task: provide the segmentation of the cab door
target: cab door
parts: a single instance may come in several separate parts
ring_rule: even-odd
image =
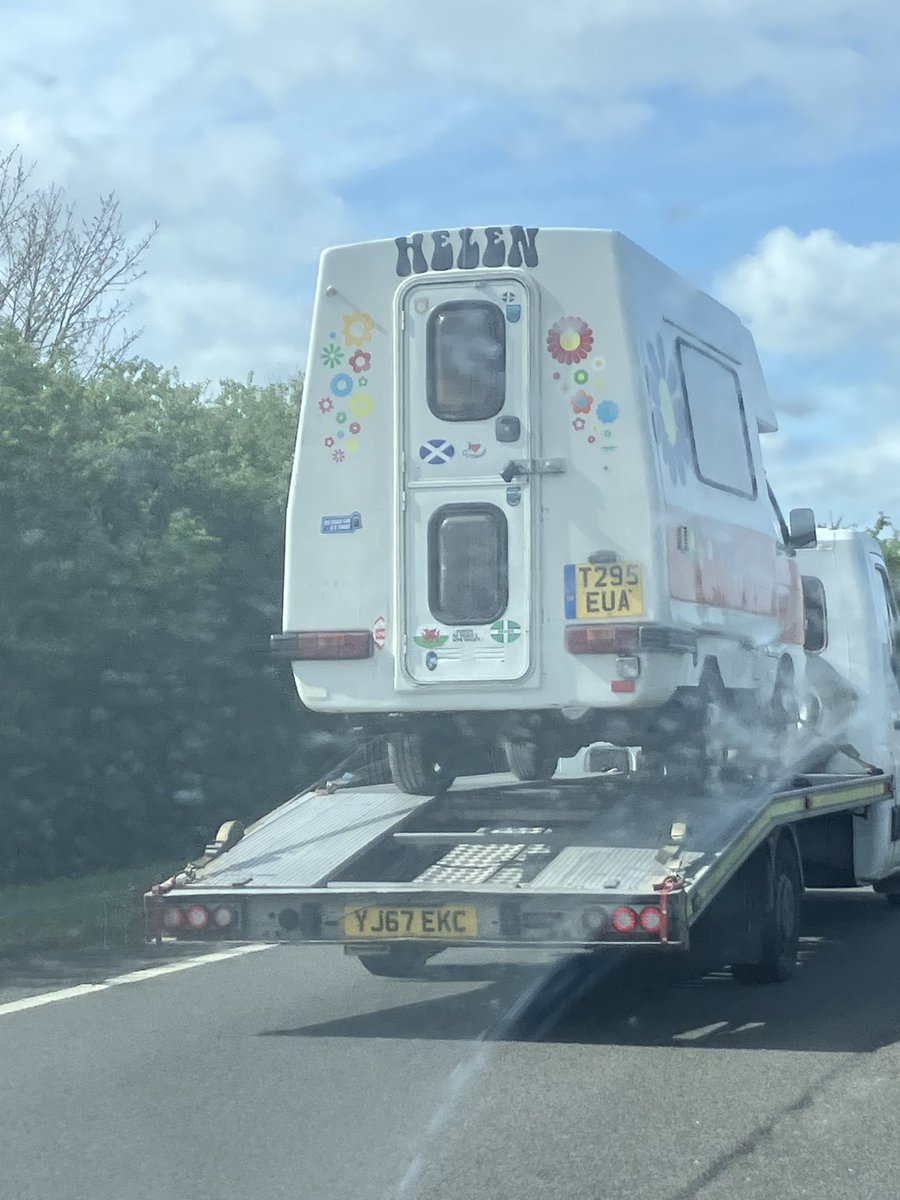
[[[523,679],[531,670],[535,650],[532,576],[536,568],[532,535],[533,481],[527,466],[536,453],[529,357],[529,332],[534,314],[530,295],[522,279],[492,272],[488,277],[419,280],[401,293],[400,308],[399,422],[401,490],[399,544],[401,551],[398,609],[404,623],[401,667],[407,678],[433,688],[470,683],[508,683]]]

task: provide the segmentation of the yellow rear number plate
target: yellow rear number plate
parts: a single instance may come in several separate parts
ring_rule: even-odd
[[[433,938],[448,940],[471,938],[478,935],[477,909],[473,907],[453,906],[428,908],[420,907],[394,907],[372,906],[360,908],[345,908],[343,920],[344,936],[351,939],[404,937]]]
[[[596,565],[589,563],[569,564],[565,570],[565,606],[567,619],[584,620],[638,616],[643,614],[644,605],[642,567],[636,563],[619,563],[608,565]]]

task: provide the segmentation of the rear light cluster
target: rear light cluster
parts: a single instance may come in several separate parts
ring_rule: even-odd
[[[624,905],[615,909],[612,913],[607,909],[598,907],[584,910],[582,914],[582,923],[586,933],[594,940],[607,931],[625,936],[633,934],[638,935],[643,934],[654,936],[661,934],[664,921],[661,909],[656,906],[639,906],[633,907]]]
[[[578,655],[595,654],[623,654],[628,655],[636,653],[639,647],[640,626],[602,626],[572,625],[565,629],[565,647],[568,652]]]
[[[374,638],[370,630],[357,631],[324,631],[290,632],[271,635],[270,642],[271,654],[294,661],[362,659],[372,657],[374,652]]]
[[[212,909],[200,904],[193,904],[185,906],[166,905],[163,909],[161,921],[163,931],[173,933],[184,931],[197,933],[207,931],[213,932],[226,930],[237,924],[237,911],[226,905],[220,905]]]

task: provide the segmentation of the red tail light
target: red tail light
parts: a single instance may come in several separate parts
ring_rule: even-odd
[[[619,933],[625,934],[634,932],[638,923],[638,918],[636,912],[632,909],[624,906],[615,910],[612,919],[613,928]]]
[[[184,918],[187,925],[190,929],[197,931],[206,929],[210,922],[210,912],[203,906],[198,904],[190,906],[184,910]]]
[[[289,632],[271,635],[270,648],[273,655],[295,661],[360,659],[372,657],[374,652],[374,642],[371,630],[359,631],[325,631]]]
[[[640,924],[642,929],[649,934],[655,934],[659,933],[662,923],[662,914],[660,909],[655,907],[648,907],[643,909],[640,915]]]
[[[638,650],[640,629],[636,626],[575,625],[567,627],[565,631],[565,647],[568,652],[576,655],[597,654],[632,654]]]

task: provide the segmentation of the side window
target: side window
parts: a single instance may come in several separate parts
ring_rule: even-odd
[[[827,646],[827,619],[826,600],[824,586],[818,578],[804,575],[802,579],[805,625],[804,650],[814,653],[821,652]]]
[[[739,380],[735,371],[709,354],[694,347],[679,339],[676,344],[686,405],[695,471],[702,482],[725,491],[752,499],[758,494],[752,461],[750,441]]]
[[[897,608],[892,586],[886,571],[880,564],[876,564],[876,572],[880,578],[883,587],[892,652],[895,655],[900,654],[900,624],[898,620]]]
[[[491,301],[449,301],[436,307],[428,318],[426,337],[427,382],[426,397],[429,409],[439,419],[456,422],[488,419],[499,413],[504,404],[506,389],[506,324],[503,311]]]

